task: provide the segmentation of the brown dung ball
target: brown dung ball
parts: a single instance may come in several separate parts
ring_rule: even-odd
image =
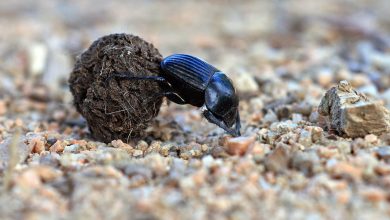
[[[131,76],[156,76],[160,75],[160,64],[162,57],[158,50],[151,44],[136,36],[127,34],[112,34],[101,38],[95,41],[77,60],[74,68],[69,78],[70,88],[74,98],[74,104],[79,112],[84,116],[87,121],[92,136],[96,139],[107,143],[116,139],[121,139],[126,142],[131,138],[139,138],[144,136],[144,131],[148,125],[158,114],[163,98],[158,83],[148,80],[126,80],[115,77],[107,81],[105,80],[114,73],[125,73]]]

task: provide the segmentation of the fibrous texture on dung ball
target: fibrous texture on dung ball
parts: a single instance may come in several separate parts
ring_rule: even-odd
[[[142,137],[144,134],[144,130],[152,119],[158,114],[162,101],[161,92],[157,83],[152,81],[140,80],[126,80],[115,77],[107,81],[105,80],[113,74],[120,73],[125,73],[131,76],[155,76],[160,75],[160,64],[162,57],[156,48],[151,44],[136,36],[125,34],[112,34],[101,38],[95,41],[77,60],[69,80],[71,91],[74,97],[74,103],[76,108],[86,119],[92,135],[96,139],[105,142],[109,142],[116,139],[120,139],[127,141],[131,138]]]

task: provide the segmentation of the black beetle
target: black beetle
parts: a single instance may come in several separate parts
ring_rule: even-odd
[[[161,61],[162,76],[132,77],[125,73],[117,73],[113,74],[107,78],[106,82],[114,77],[129,80],[150,80],[157,81],[164,92],[160,95],[167,97],[169,100],[178,104],[189,104],[195,106],[200,107],[204,116],[208,121],[217,125],[233,136],[240,136],[240,129],[241,125],[238,107],[239,100],[231,80],[221,71],[204,61],[196,57],[185,54],[172,54]],[[231,127],[235,124],[235,128]]]

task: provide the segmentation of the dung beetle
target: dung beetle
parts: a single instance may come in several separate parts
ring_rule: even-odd
[[[200,107],[205,118],[210,122],[215,124],[223,129],[232,136],[240,136],[240,130],[241,126],[239,112],[238,108],[239,100],[231,80],[221,71],[199,58],[185,54],[173,54],[162,60],[160,66],[162,70],[162,76],[147,76],[135,77],[125,73],[116,73],[109,76],[106,80],[107,81],[114,77],[129,80],[150,80],[158,82],[163,92],[161,95],[166,97],[171,101],[178,104],[189,104],[195,106]],[[235,127],[233,128],[234,123]]]

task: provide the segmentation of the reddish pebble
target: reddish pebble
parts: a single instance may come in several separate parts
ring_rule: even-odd
[[[37,172],[33,169],[27,169],[21,173],[15,181],[15,185],[16,185],[24,189],[36,189],[41,187],[42,183],[40,178]]]
[[[376,166],[375,165],[374,169],[377,174],[385,176],[386,175],[390,175],[390,165],[385,164],[381,164]]]
[[[231,138],[227,140],[224,146],[227,152],[231,155],[240,155],[240,156],[245,154],[249,147],[250,146],[254,143],[255,139],[255,137],[251,136],[253,137],[241,137]]]
[[[371,202],[378,202],[382,201],[386,199],[386,192],[381,189],[377,188],[370,188],[365,190],[360,194],[364,197],[364,198]]]
[[[376,144],[378,141],[378,137],[376,135],[372,134],[367,134],[369,135],[366,135],[364,139],[365,139],[365,141],[372,144]]]
[[[263,155],[264,153],[264,148],[265,148],[264,144],[258,143],[260,142],[255,142],[250,152],[254,155]]]
[[[55,179],[59,177],[61,177],[61,172],[54,169],[54,168],[47,166],[38,166],[33,168],[34,172],[39,176],[42,181],[47,182],[53,181]]]
[[[115,140],[111,141],[111,145],[116,148],[133,148],[128,144],[124,143],[122,140],[118,139],[119,140]]]
[[[321,158],[325,158],[328,159],[333,157],[337,155],[338,153],[338,149],[334,148],[324,147],[318,149],[318,153]]]
[[[340,162],[333,166],[332,166],[330,171],[333,177],[338,178],[345,178],[350,179],[350,178],[356,181],[356,180],[360,180],[362,175],[362,170],[348,163],[344,162]]]
[[[340,192],[336,194],[337,200],[339,203],[346,204],[350,201],[351,195],[352,194],[348,191],[344,191]]]
[[[44,151],[45,149],[45,144],[41,139],[40,137],[36,137],[30,140],[32,141],[29,142],[30,148],[30,150],[31,148],[33,153],[40,153]]]
[[[64,148],[64,146],[60,143],[62,142],[57,140],[50,148],[49,150],[52,152],[58,152],[56,153],[63,152]]]
[[[7,109],[6,102],[2,100],[0,100],[0,115],[4,115],[7,111]]]

